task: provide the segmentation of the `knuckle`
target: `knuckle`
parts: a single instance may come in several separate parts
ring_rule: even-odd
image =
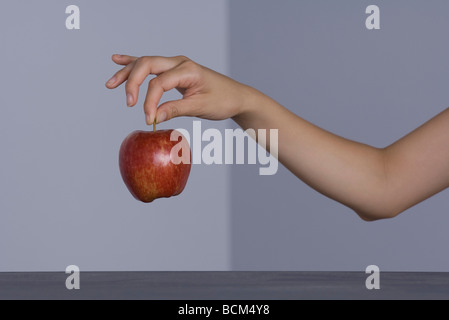
[[[137,64],[135,65],[144,65],[148,63],[149,61],[149,57],[147,56],[144,56],[137,58],[135,63]]]
[[[179,66],[180,70],[187,75],[192,79],[197,79],[201,77],[202,69],[202,67],[196,63],[190,60],[188,61],[186,61]]]
[[[121,76],[125,76],[127,77],[129,73],[129,68],[126,67],[116,72],[116,76],[123,77]]]
[[[138,65],[142,64],[144,61],[143,57],[140,57],[136,59],[135,64]]]
[[[120,78],[122,77],[124,73],[123,74],[123,70],[120,70],[116,72],[113,76],[113,77]]]
[[[182,66],[188,69],[196,69],[198,65],[193,61],[191,60],[186,60],[182,62],[181,66]]]
[[[183,55],[179,55],[175,57],[174,58],[182,62],[189,61],[191,61],[189,58]]]
[[[157,77],[156,77],[150,80],[148,86],[150,87],[148,88],[153,88],[160,87],[161,85],[161,80],[159,76]]]

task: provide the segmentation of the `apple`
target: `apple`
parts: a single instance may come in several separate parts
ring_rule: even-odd
[[[122,178],[131,194],[138,200],[148,203],[158,198],[166,198],[178,195],[184,190],[190,173],[191,165],[191,161],[179,162],[181,161],[174,161],[172,150],[175,145],[181,144],[182,148],[180,152],[188,150],[189,154],[187,159],[190,160],[190,148],[186,139],[177,131],[175,131],[180,140],[172,142],[170,138],[174,130],[159,130],[154,132],[140,131],[135,131],[128,135],[122,143],[119,154],[119,165]],[[182,155],[185,159],[186,155]]]

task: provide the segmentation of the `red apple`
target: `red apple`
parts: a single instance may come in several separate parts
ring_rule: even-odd
[[[136,131],[127,136],[120,147],[119,160],[120,171],[124,182],[133,196],[137,199],[143,202],[148,203],[158,198],[175,196],[180,194],[184,189],[190,173],[191,166],[190,161],[180,162],[175,160],[171,149],[176,145],[181,146],[183,151],[188,150],[189,154],[187,159],[190,160],[190,148],[187,141],[179,132],[175,131],[180,141],[170,141],[171,134],[175,130],[159,130],[154,132]],[[186,155],[182,155],[184,159]]]

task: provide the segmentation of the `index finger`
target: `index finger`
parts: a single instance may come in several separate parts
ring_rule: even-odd
[[[187,58],[181,56],[173,57],[149,56],[144,56],[136,60],[133,68],[128,77],[125,87],[127,97],[128,105],[132,106],[136,104],[139,93],[139,88],[149,74],[155,75],[159,75],[167,71],[172,69],[186,60]]]
[[[112,59],[116,64],[121,65],[128,65],[128,64],[133,62],[139,58],[137,57],[127,55],[115,54],[113,56],[112,54]]]

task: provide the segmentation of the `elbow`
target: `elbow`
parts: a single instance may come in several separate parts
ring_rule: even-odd
[[[385,185],[381,185],[370,193],[370,196],[359,199],[359,201],[350,206],[363,221],[372,222],[382,220],[387,220],[395,218],[409,208],[411,205],[408,201],[404,201],[404,196],[397,192],[393,191]]]
[[[393,189],[391,179],[388,174],[387,167],[386,153],[384,151],[381,158],[382,160],[379,172],[383,173],[378,175],[382,178],[375,184],[374,184],[372,189],[367,194],[370,196],[360,197],[358,202],[354,206],[350,206],[363,221],[370,222],[392,219],[396,217],[407,209],[409,206],[405,205],[404,201],[399,200],[403,197],[398,194],[397,190]]]
[[[390,208],[377,208],[373,209],[353,209],[355,212],[360,218],[361,219],[366,222],[372,222],[381,220],[385,220],[392,219],[398,216],[403,210],[394,210]]]

